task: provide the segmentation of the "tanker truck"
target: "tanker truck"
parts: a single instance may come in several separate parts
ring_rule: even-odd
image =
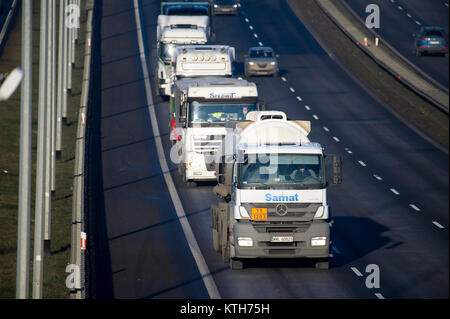
[[[327,200],[327,189],[328,185],[325,172],[325,155],[322,146],[307,139],[311,129],[310,121],[288,120],[285,113],[277,111],[248,112],[245,121],[228,121],[226,125],[227,132],[220,155],[215,161],[218,183],[214,188],[214,193],[222,200],[211,207],[213,242],[214,250],[222,255],[223,262],[229,264],[231,269],[243,269],[245,260],[261,258],[311,258],[317,269],[328,269],[330,260],[332,256],[330,235],[331,221],[330,210]],[[333,156],[333,184],[341,184],[341,161],[339,156]]]

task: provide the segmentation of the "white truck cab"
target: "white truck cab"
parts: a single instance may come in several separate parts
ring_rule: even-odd
[[[224,262],[228,263],[232,269],[241,269],[246,259],[263,258],[313,258],[316,262],[316,268],[329,268],[329,259],[332,255],[330,235],[330,212],[327,200],[327,182],[325,172],[325,155],[320,144],[312,142],[307,137],[311,129],[309,121],[296,121],[288,120],[285,113],[277,111],[251,112],[247,114],[247,122],[230,122],[228,126],[233,132],[226,135],[224,145],[228,146],[223,156],[216,164],[218,184],[214,189],[215,194],[225,200],[211,207],[214,249],[222,255]],[[334,157],[335,176],[334,183],[340,183],[340,157]]]
[[[176,53],[175,74],[177,78],[188,78],[210,76],[217,76],[230,77],[233,75],[233,71],[235,58],[235,48],[225,45],[185,45],[177,48]]]
[[[217,179],[214,160],[217,150],[221,149],[222,138],[226,133],[225,124],[227,120],[244,120],[249,112],[256,111],[261,108],[258,102],[258,92],[255,84],[242,79],[213,77],[201,77],[177,80],[174,85],[174,94],[169,103],[170,123],[171,130],[170,137],[172,144],[176,143],[179,159],[179,171],[184,181],[190,186],[194,186],[195,182],[202,181],[213,181]]]
[[[155,83],[157,90],[159,96],[170,96],[172,82],[171,78],[175,76],[174,72],[176,51],[177,47],[187,44],[206,44],[208,41],[208,37],[204,28],[196,25],[186,24],[172,24],[172,25],[164,27],[159,34],[157,45],[157,57],[158,63],[157,68],[155,71]]]

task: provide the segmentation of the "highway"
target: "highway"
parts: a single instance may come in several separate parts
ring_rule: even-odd
[[[426,56],[416,57],[414,49],[414,40],[422,26],[439,26],[445,28],[448,35],[449,29],[449,0],[430,0],[426,1],[420,0],[360,0],[356,1],[350,0],[345,1],[364,21],[369,13],[364,12],[368,4],[377,4],[380,9],[380,28],[375,30],[377,33],[406,58],[444,86],[449,88],[449,58],[438,56]]]
[[[151,77],[156,63],[151,51],[144,59],[149,65],[147,70],[143,70],[133,0],[106,0],[101,4],[101,64],[96,71],[101,71],[100,98],[98,105],[101,153],[97,170],[88,174],[101,174],[100,214],[104,223],[96,226],[105,233],[104,242],[97,242],[107,260],[93,273],[99,292],[94,297],[135,298],[207,298],[211,296],[199,266],[199,256],[193,255],[192,241],[187,242],[183,223],[188,221],[207,267],[221,298],[448,298],[449,271],[448,254],[449,201],[448,156],[424,140],[393,115],[375,98],[353,79],[329,56],[292,12],[284,0],[243,0],[240,16],[213,17],[213,29],[217,37],[216,44],[227,44],[236,47],[237,75],[243,76],[243,57],[249,47],[261,44],[272,47],[279,54],[280,74],[279,78],[250,78],[257,84],[262,100],[272,109],[285,111],[290,118],[312,121],[311,140],[320,142],[330,154],[340,154],[343,158],[343,184],[329,187],[329,201],[334,222],[332,233],[335,257],[330,270],[316,270],[307,261],[269,260],[249,262],[244,270],[230,270],[213,250],[209,207],[218,200],[213,194],[211,183],[188,189],[182,182],[175,164],[170,162],[168,103],[155,95],[147,96],[148,83],[154,83]],[[144,41],[149,51],[154,47],[159,1],[141,0]],[[365,284],[366,266],[372,264],[379,265],[381,277],[380,288],[368,289]],[[169,170],[163,171],[157,145],[162,141]],[[172,201],[176,192],[187,218],[178,218],[180,207]],[[159,135],[155,134],[155,122],[158,126]],[[173,179],[173,188],[167,183]]]

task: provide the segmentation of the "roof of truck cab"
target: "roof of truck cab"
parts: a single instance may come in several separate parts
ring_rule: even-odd
[[[299,154],[297,153],[306,154],[323,154],[322,146],[318,143],[310,143],[312,142],[301,145],[268,145],[260,146],[262,145],[257,146],[253,145],[239,145],[239,149],[246,154],[274,154],[274,151],[279,154]]]
[[[250,82],[246,81],[248,80],[235,78],[217,77],[199,77],[197,78],[188,78],[182,79],[175,81],[175,85],[176,85],[183,90],[185,90],[190,87],[194,86],[199,87],[213,87],[236,86],[243,86],[256,87],[256,83]]]

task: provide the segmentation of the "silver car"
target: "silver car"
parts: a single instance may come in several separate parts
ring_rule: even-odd
[[[248,52],[248,55],[245,56],[245,76],[248,77],[252,75],[270,75],[276,77],[279,71],[277,57],[279,56],[274,54],[274,50],[270,47],[251,47]]]

